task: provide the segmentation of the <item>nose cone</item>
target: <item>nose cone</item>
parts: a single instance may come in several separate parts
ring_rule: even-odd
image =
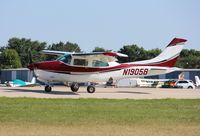
[[[62,64],[58,61],[45,61],[43,62],[33,63],[29,65],[28,66],[29,69],[32,70],[37,69],[46,70],[50,70],[54,69],[60,65],[58,64]]]
[[[42,62],[37,62],[39,63],[33,63],[28,65],[27,67],[31,70],[33,70],[40,67],[41,63]]]

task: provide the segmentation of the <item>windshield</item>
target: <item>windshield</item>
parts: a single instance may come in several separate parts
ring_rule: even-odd
[[[66,55],[59,57],[57,60],[61,61],[67,64],[70,64],[71,62],[71,57],[72,59],[71,55]]]

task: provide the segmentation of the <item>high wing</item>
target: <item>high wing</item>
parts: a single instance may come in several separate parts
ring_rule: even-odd
[[[78,56],[82,56],[97,55],[104,55],[106,56],[119,57],[117,56],[122,57],[129,57],[125,54],[124,54],[116,52],[97,52],[87,53],[83,53],[69,52],[58,51],[48,50],[43,50],[40,52],[44,54],[55,55],[69,55]]]
[[[61,55],[74,54],[71,52],[66,52],[60,51],[46,50],[42,50],[41,53],[51,55]]]

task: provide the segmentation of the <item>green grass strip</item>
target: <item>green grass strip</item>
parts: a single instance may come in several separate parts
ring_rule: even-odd
[[[54,125],[52,124],[75,125],[96,125],[115,124],[120,125],[127,124],[125,125],[144,124],[184,124],[200,124],[200,99],[174,99],[152,100],[130,100],[126,99],[122,100],[100,99],[47,99],[25,98],[12,98],[0,97],[0,123],[8,123],[33,124],[37,123],[42,124],[47,124]]]

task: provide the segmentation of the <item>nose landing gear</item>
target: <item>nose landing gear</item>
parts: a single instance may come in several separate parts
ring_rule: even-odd
[[[45,92],[51,92],[52,91],[52,87],[50,85],[46,85],[45,88]]]

